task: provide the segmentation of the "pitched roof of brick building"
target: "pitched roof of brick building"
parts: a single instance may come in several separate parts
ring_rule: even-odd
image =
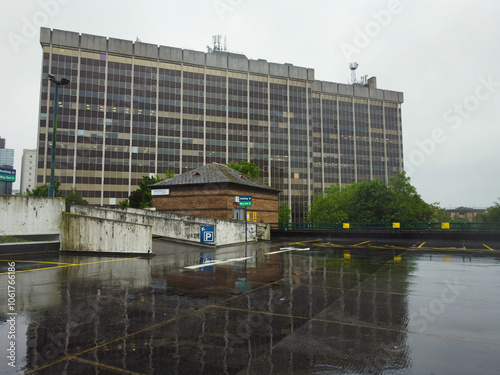
[[[234,184],[252,188],[273,191],[278,193],[281,190],[275,189],[237,171],[223,164],[213,163],[204,166],[159,182],[149,186],[153,189],[157,189],[166,187],[199,185],[214,184]]]

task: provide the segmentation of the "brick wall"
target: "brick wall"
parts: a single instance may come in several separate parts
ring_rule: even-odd
[[[235,202],[235,196],[248,195],[252,196],[252,207],[247,207],[247,212],[251,213],[250,218],[253,222],[253,213],[256,212],[257,222],[274,223],[278,222],[278,194],[272,191],[254,190],[232,186],[225,184],[215,184],[211,185],[184,187],[169,187],[170,191],[170,196],[153,196],[153,207],[160,211],[189,215],[222,219],[234,219],[234,209],[240,206]]]

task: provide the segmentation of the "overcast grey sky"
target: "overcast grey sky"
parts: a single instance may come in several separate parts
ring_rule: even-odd
[[[485,207],[492,205],[500,196],[500,128],[498,104],[500,97],[500,2],[492,0],[462,1],[452,0],[315,0],[164,0],[160,1],[102,0],[25,0],[3,2],[1,18],[2,88],[0,135],[7,140],[6,148],[15,148],[15,167],[19,176],[14,188],[19,187],[22,150],[36,148],[42,51],[39,42],[39,26],[130,40],[138,39],[148,43],[205,51],[214,34],[226,35],[228,49],[254,59],[262,58],[271,62],[292,64],[315,69],[315,79],[344,83],[349,80],[348,62],[359,62],[358,75],[376,76],[379,88],[402,91],[406,98],[402,107],[405,166],[417,190],[428,203],[437,202],[444,208],[460,206]]]

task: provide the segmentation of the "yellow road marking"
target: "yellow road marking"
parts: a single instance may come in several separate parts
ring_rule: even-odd
[[[142,375],[142,373],[139,373],[120,368],[105,364],[81,358],[72,358],[71,360],[82,364],[89,365],[97,367],[114,372],[121,374],[130,375]]]
[[[493,249],[485,244],[482,245],[484,246],[488,249],[492,251],[495,251]]]
[[[350,246],[357,246],[371,242],[372,241],[366,241],[364,242],[363,242],[356,244]]]
[[[418,246],[418,248],[422,248],[422,246],[427,242],[424,242]]]
[[[110,262],[121,261],[125,260],[138,259],[142,257],[133,257],[131,258],[122,258],[103,261],[85,263],[75,264],[64,264],[59,266],[40,268],[33,269],[27,270],[15,271],[16,275],[18,273],[30,272],[44,270],[55,269],[60,268],[75,267],[79,266],[96,264]],[[0,275],[8,274],[8,272],[3,272],[5,273],[0,273]]]
[[[25,263],[31,263],[50,264],[54,264],[69,265],[73,265],[73,263],[55,262],[38,261],[34,260],[33,261],[29,260],[10,260],[0,259],[0,261],[11,262],[20,263],[24,262]]]

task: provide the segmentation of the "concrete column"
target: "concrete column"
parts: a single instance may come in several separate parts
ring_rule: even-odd
[[[159,139],[158,141],[159,133],[159,98],[160,68],[160,63],[159,58],[158,56],[157,63],[157,71],[156,94],[156,99],[155,122],[155,127],[156,125],[155,134],[155,167],[154,172],[157,177],[158,175],[158,155]],[[166,171],[161,171],[164,172]]]
[[[287,77],[287,133],[288,141],[287,139],[288,165],[288,202],[289,206],[293,211],[292,204],[292,181],[291,158],[291,138],[290,125],[291,127],[290,118],[290,79],[291,78]]]
[[[372,151],[373,153],[372,146],[372,142],[371,123],[371,115],[370,102],[370,98],[368,98],[368,105],[367,103],[368,109],[368,122],[369,142],[369,148],[370,168],[370,180],[373,180],[373,156]]]
[[[309,102],[310,99],[309,94],[309,85],[310,85],[309,81],[306,81],[306,118],[307,124],[306,122],[307,140],[307,187],[308,185],[307,192],[308,199],[307,197],[308,210],[311,206],[311,163],[313,163],[313,160],[311,160],[311,146],[310,131],[311,131],[309,111],[310,107]]]
[[[179,174],[183,174],[183,97],[184,93],[183,92],[184,70],[184,64],[182,61],[181,66],[181,80],[180,85],[181,83],[180,94],[180,124],[179,145]]]
[[[134,75],[135,69],[134,70],[135,59],[133,54],[131,57],[131,98],[130,102],[131,106],[130,113],[130,132],[129,137],[130,135],[129,156],[129,164],[128,187],[128,197],[131,193],[132,161],[133,136],[133,126],[134,104]]]
[[[268,185],[271,186],[272,170],[272,163],[271,158],[272,160],[271,145],[271,136],[272,138],[271,129],[271,117],[270,110],[271,106],[270,101],[271,101],[270,92],[270,76],[268,72],[267,79],[267,87],[268,91],[267,100],[268,108],[267,106],[268,118]]]
[[[78,153],[77,155],[78,147],[78,129],[79,119],[80,97],[80,85],[81,81],[80,74],[78,74],[77,77],[76,101],[76,106],[75,125],[74,132],[75,130],[74,153],[73,178],[73,187],[76,187],[76,168]],[[78,53],[78,66],[77,68],[79,73],[81,70],[81,48],[79,48]]]
[[[207,95],[207,72],[206,61],[205,59],[204,72],[204,77],[203,98],[203,165],[206,165],[206,144],[207,140],[206,133],[206,111],[207,103],[206,105]],[[205,58],[206,60],[206,55]]]
[[[103,122],[103,135],[102,148],[103,146],[102,154],[101,177],[100,205],[103,206],[104,204],[104,184],[105,168],[106,146],[106,131],[107,123],[106,125],[107,115],[107,102],[108,80],[108,69],[109,65],[108,60],[108,55],[106,54],[105,70],[105,74],[104,85],[105,85],[104,98],[103,113],[104,111]]]
[[[354,182],[358,182],[357,160],[358,156],[357,155],[357,148],[356,127],[356,123],[355,106],[354,97],[352,97],[352,110],[353,118],[352,122],[353,132],[353,143],[354,163]]]
[[[386,185],[388,182],[388,166],[387,145],[386,125],[385,106],[385,100],[383,100],[382,103],[383,126],[384,148],[384,161],[385,165],[384,169],[385,175],[385,179]]]
[[[339,98],[337,93],[336,100],[337,121],[337,134],[338,154],[338,161],[339,181],[339,185],[341,189],[342,187],[342,172],[341,168],[342,164],[341,159],[341,155],[340,134],[340,119],[339,102]]]
[[[322,172],[321,181],[322,191],[326,190],[325,189],[325,174],[324,157],[325,159],[324,150],[324,128],[323,107],[323,99],[322,90],[319,95],[320,103],[320,123],[321,145],[321,168]]]

